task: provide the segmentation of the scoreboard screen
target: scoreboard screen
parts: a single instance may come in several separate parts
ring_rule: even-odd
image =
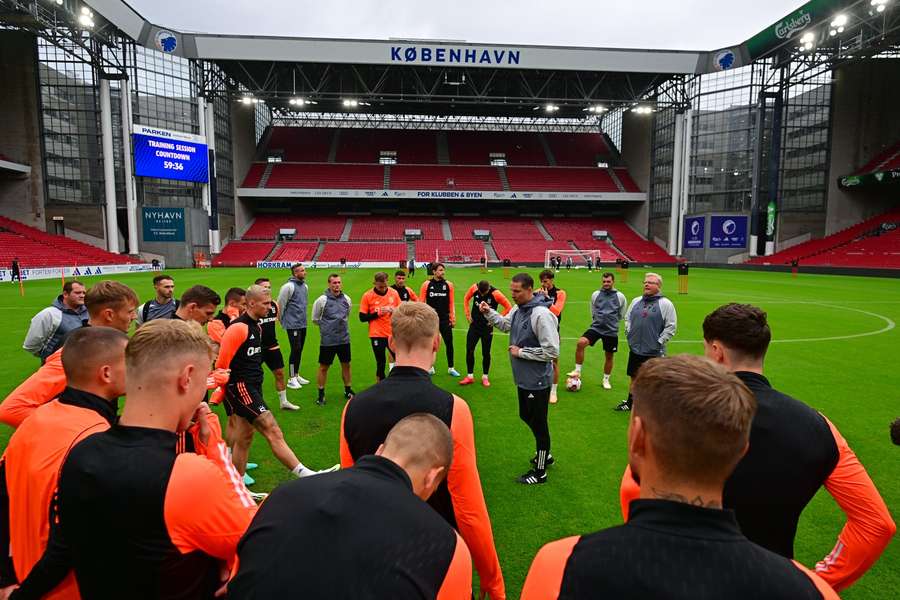
[[[133,135],[134,167],[135,176],[139,176],[205,183],[209,181],[208,162],[208,151],[205,137],[151,127],[135,125]]]

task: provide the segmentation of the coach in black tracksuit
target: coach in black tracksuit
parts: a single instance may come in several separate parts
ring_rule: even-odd
[[[466,358],[467,376],[459,383],[465,386],[474,382],[475,350],[480,341],[482,345],[482,365],[483,369],[482,382],[485,387],[489,386],[488,376],[491,364],[491,350],[493,335],[493,329],[479,309],[481,302],[485,302],[491,309],[497,310],[500,306],[504,307],[503,315],[511,309],[510,301],[486,280],[482,280],[477,284],[473,284],[466,293],[464,299],[464,309],[469,325],[466,342]]]

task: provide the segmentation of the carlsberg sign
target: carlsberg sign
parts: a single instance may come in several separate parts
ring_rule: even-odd
[[[810,24],[812,20],[810,13],[801,11],[799,15],[791,17],[778,23],[775,27],[775,34],[778,39],[786,39]]]

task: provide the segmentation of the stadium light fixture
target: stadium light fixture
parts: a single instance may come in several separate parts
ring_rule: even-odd
[[[64,1],[65,0],[55,0],[55,3],[60,6],[62,6]]]
[[[815,34],[812,32],[807,32],[803,34],[804,35],[800,38],[800,42],[805,45],[805,44],[813,42],[815,38]]]
[[[306,100],[302,98],[292,98],[288,101],[290,105],[301,106],[301,107],[305,105],[306,104]]]
[[[596,114],[607,112],[609,109],[602,105],[593,105],[583,109],[584,111]]]
[[[886,7],[888,0],[871,0],[871,6],[875,7],[876,11],[880,13],[884,11]]]
[[[253,97],[248,95],[246,95],[241,98],[241,102],[245,105],[249,105],[253,103]]]
[[[559,106],[549,103],[544,106],[544,110],[549,113],[557,112],[559,110]]]
[[[357,100],[353,99],[345,99],[341,102],[345,108],[356,108],[359,106],[359,102]]]
[[[653,107],[646,105],[637,106],[629,109],[636,114],[645,115],[651,114],[653,111]]]

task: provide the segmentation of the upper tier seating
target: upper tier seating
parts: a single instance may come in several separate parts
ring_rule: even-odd
[[[869,236],[831,250],[825,251],[804,260],[802,264],[809,265],[852,267],[885,268],[900,269],[900,228],[873,236]]]
[[[624,188],[625,192],[634,193],[639,193],[641,191],[630,175],[627,169],[619,167],[614,169],[616,175]]]
[[[4,234],[0,243],[0,265],[8,266],[12,259],[18,257],[21,268],[30,268],[123,264],[143,262],[122,254],[115,254],[65,236],[50,234],[5,217],[0,217],[0,233]]]
[[[275,239],[281,228],[292,228],[296,230],[295,240],[336,240],[340,238],[345,227],[347,218],[339,216],[316,216],[282,215],[260,214],[241,238],[247,240],[259,239],[270,240]]]
[[[274,163],[266,188],[346,189],[384,189],[384,167],[380,165],[364,165],[293,163]]]
[[[450,162],[455,164],[490,165],[490,153],[504,153],[509,165],[548,165],[547,158],[539,138],[535,134],[528,132],[470,131],[452,130],[447,132]]]
[[[900,168],[900,141],[877,155],[862,167],[857,170],[855,174],[862,174],[880,171],[888,171],[894,169]]]
[[[253,188],[258,187],[267,165],[266,163],[253,163],[250,167],[242,185],[245,188]]]
[[[619,192],[618,188],[606,170],[598,168],[580,168],[576,167],[562,168],[542,168],[508,167],[506,171],[511,190],[519,191],[576,192]]]
[[[610,151],[600,133],[542,133],[556,160],[556,164],[560,166],[596,166],[599,159],[608,159]]]
[[[341,129],[339,135],[339,144],[335,159],[339,163],[378,163],[381,151],[395,151],[398,164],[437,164],[437,139],[436,132],[432,130],[368,129],[351,128],[353,129]]]
[[[271,153],[278,150],[283,151],[283,160],[301,162],[327,162],[335,130],[322,128],[274,127],[266,149]]]
[[[478,166],[424,165],[417,166],[405,165],[391,166],[390,175],[390,189],[401,190],[468,190],[501,191],[503,188],[497,168],[488,166]]]
[[[274,246],[274,242],[258,242],[230,241],[212,261],[212,266],[256,266],[256,262],[264,260],[271,251]]]
[[[382,217],[377,216],[354,216],[349,240],[403,240],[405,229],[420,229],[425,239],[443,239],[441,220],[433,217],[413,216]]]

